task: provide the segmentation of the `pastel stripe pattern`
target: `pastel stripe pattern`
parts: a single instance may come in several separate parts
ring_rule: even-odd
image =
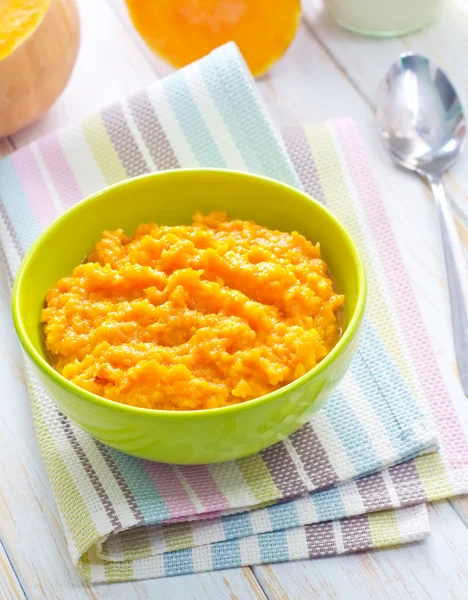
[[[246,170],[272,177],[303,189],[328,206],[344,223],[355,237],[366,263],[370,290],[366,324],[355,360],[339,390],[315,417],[287,440],[252,457],[220,465],[177,467],[146,462],[120,453],[93,440],[60,413],[27,371],[34,425],[73,560],[81,576],[91,581],[112,581],[174,575],[253,564],[332,555],[419,540],[430,533],[425,502],[468,492],[468,447],[428,341],[406,271],[355,126],[349,119],[289,128],[277,134],[257,97],[253,82],[236,47],[230,43],[197,62],[74,126],[42,139],[0,161],[0,236],[11,280],[33,239],[59,214],[86,195],[115,182],[147,172],[172,168],[205,166]]]

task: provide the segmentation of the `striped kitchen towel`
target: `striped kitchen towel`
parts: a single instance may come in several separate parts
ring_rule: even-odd
[[[11,280],[28,246],[58,214],[92,192],[125,178],[160,169],[196,166],[240,169],[266,175],[303,188],[329,207],[351,231],[366,262],[369,284],[368,316],[356,357],[338,392],[310,422],[286,440],[252,457],[219,465],[177,467],[138,460],[101,445],[60,414],[33,376],[28,374],[34,422],[41,451],[60,513],[72,558],[82,576],[93,581],[134,579],[349,552],[421,539],[429,530],[424,502],[468,491],[468,448],[427,339],[410,284],[354,125],[348,119],[283,130],[282,138],[275,132],[256,94],[254,84],[235,46],[230,44],[131,97],[105,109],[79,124],[41,139],[0,162],[0,234]]]

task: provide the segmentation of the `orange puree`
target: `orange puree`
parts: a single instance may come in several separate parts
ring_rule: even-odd
[[[227,219],[226,214],[216,212],[205,216],[195,213],[193,225],[172,227],[145,224],[138,227],[134,237],[128,237],[121,230],[105,232],[85,262],[74,269],[71,275],[62,279],[48,292],[41,320],[44,324],[47,348],[58,371],[65,377],[84,389],[114,401],[144,408],[178,410],[204,409],[230,405],[261,396],[293,381],[311,369],[327,355],[339,338],[338,311],[345,297],[334,292],[325,262],[320,258],[320,248],[297,233],[272,231],[252,222]]]

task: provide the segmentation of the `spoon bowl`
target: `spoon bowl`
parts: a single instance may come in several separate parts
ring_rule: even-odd
[[[392,65],[377,89],[377,120],[381,135],[394,160],[405,168],[419,172],[423,176],[441,174],[455,162],[464,146],[466,130],[466,121],[462,105],[454,87],[444,72],[431,60],[424,56],[412,54],[404,54]]]

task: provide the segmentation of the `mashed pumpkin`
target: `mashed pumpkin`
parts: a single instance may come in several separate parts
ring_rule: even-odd
[[[319,248],[297,233],[272,231],[252,222],[228,220],[225,213],[212,213],[206,216],[196,213],[191,226],[160,226],[151,223],[138,226],[134,237],[127,237],[122,230],[106,231],[86,260],[48,292],[41,319],[44,324],[46,345],[55,367],[62,375],[82,388],[111,400],[139,407],[175,410],[205,409],[230,405],[261,396],[293,381],[311,369],[326,356],[336,343],[340,335],[337,313],[345,297],[335,293]]]

